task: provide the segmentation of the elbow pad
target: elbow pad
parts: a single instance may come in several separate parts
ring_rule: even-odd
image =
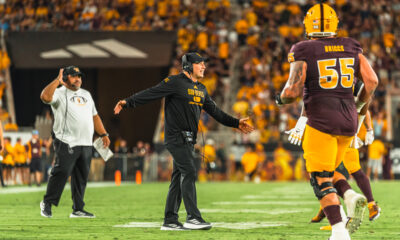
[[[366,103],[367,102],[364,102],[360,101],[357,97],[356,104],[357,113],[360,113],[361,109],[363,108]]]

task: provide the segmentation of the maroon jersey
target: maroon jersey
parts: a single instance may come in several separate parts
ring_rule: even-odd
[[[362,49],[357,41],[351,38],[322,38],[324,39],[302,41],[292,46],[288,58],[289,62],[298,61],[305,61],[307,64],[307,68],[303,99],[308,120],[307,124],[318,130],[329,134],[338,135],[351,136],[356,133],[357,125],[357,113],[353,93],[353,86],[355,82],[355,78],[359,72],[359,61],[358,54],[362,53]]]
[[[28,146],[29,144],[31,158],[39,158],[41,157],[41,153],[42,141],[39,139],[32,139],[32,140],[28,142]]]

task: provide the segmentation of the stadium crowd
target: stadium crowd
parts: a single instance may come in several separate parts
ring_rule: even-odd
[[[177,41],[175,54],[169,74],[176,74],[181,71],[180,56],[189,51],[196,51],[210,58],[205,77],[202,82],[207,88],[211,96],[220,102],[223,98],[230,73],[233,52],[238,49],[241,53],[240,62],[240,84],[232,110],[238,117],[251,116],[252,124],[257,128],[250,136],[236,137],[236,141],[229,149],[225,146],[208,142],[203,150],[199,149],[199,153],[204,152],[205,165],[199,177],[205,179],[208,174],[210,179],[249,179],[257,177],[262,180],[291,180],[304,178],[301,156],[284,149],[282,143],[286,141],[283,131],[293,128],[300,114],[301,104],[293,104],[279,111],[273,100],[276,93],[280,91],[288,78],[289,64],[287,60],[287,54],[294,43],[305,39],[302,21],[305,13],[317,1],[311,0],[297,0],[287,1],[239,0],[242,16],[236,21],[232,12],[230,0],[75,0],[71,1],[53,0],[14,0],[0,3],[0,28],[7,31],[32,31],[59,30],[82,31],[144,31],[177,30]],[[370,109],[372,116],[376,141],[388,145],[385,141],[389,130],[385,108],[385,98],[389,91],[399,91],[400,61],[397,57],[400,53],[400,41],[396,30],[400,21],[400,1],[377,0],[365,1],[336,0],[332,6],[337,12],[340,20],[338,36],[357,39],[378,75],[380,82]],[[203,113],[200,123],[200,131],[206,132],[215,128],[215,122]],[[381,157],[387,155],[388,151],[381,151],[381,144],[374,144],[369,147],[369,155],[377,153]],[[268,153],[264,151],[265,144],[275,143],[280,146],[273,152]],[[9,58],[2,52],[0,69],[9,65]],[[121,141],[116,141],[116,150],[119,151]],[[4,87],[1,81],[0,89],[2,94]]]

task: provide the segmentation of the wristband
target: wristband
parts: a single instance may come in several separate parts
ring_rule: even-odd
[[[110,135],[107,133],[103,133],[105,134],[101,134],[100,137],[102,138]]]

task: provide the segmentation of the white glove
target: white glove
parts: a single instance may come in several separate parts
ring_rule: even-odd
[[[372,144],[373,140],[374,142],[374,132],[372,128],[370,131],[369,129],[366,133],[365,140],[365,145],[369,145]]]
[[[306,125],[308,118],[304,116],[301,116],[298,120],[295,127],[292,129],[284,132],[287,134],[289,134],[289,138],[288,139],[291,144],[298,145],[300,146],[301,144],[302,139],[303,135]]]
[[[358,149],[364,145],[363,141],[356,135],[355,136],[352,141],[350,145],[350,148],[353,148]]]

